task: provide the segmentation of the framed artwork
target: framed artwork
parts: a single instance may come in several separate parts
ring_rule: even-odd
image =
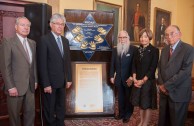
[[[154,43],[156,47],[161,48],[165,46],[167,44],[166,41],[164,34],[165,34],[165,30],[171,23],[171,12],[166,10],[155,7],[154,12],[155,10],[154,15],[154,34],[155,32],[154,39]]]
[[[144,28],[150,28],[150,12],[151,0],[124,0],[124,13],[125,17],[124,22],[124,28],[129,34],[131,43],[135,45],[139,45],[139,32]]]
[[[113,45],[116,46],[117,44],[117,37],[118,33],[121,29],[122,21],[123,23],[122,12],[121,14],[122,10],[122,6],[114,4],[109,3],[102,1],[98,0],[94,0],[94,10],[107,11],[112,11],[110,12],[114,11],[114,25],[113,23],[114,29],[114,40]]]

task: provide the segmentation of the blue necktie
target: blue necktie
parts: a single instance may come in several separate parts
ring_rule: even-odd
[[[59,37],[57,37],[57,44],[58,46],[62,56],[63,56],[63,50],[61,41]]]

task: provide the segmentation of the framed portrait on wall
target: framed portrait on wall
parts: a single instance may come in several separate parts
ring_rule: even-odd
[[[167,43],[166,42],[165,35],[165,31],[167,27],[171,24],[171,12],[166,10],[155,7],[154,10],[155,11],[154,14],[154,34],[155,32],[154,38],[154,42],[155,46],[160,48],[164,47]]]
[[[125,18],[124,21],[124,29],[129,33],[130,39],[132,44],[139,45],[139,32],[144,28],[149,28],[150,26],[150,8],[151,4],[150,0],[124,0],[124,6],[125,4],[124,11]]]

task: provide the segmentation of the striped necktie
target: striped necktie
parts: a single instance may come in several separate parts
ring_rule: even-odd
[[[63,56],[63,52],[64,54],[61,41],[59,37],[57,37],[57,44],[62,56]]]
[[[29,52],[27,47],[27,43],[26,39],[23,39],[23,46],[27,56],[29,64],[30,63],[31,63]]]

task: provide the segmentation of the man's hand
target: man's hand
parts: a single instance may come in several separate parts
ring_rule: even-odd
[[[67,82],[66,85],[67,90],[68,89],[68,87],[69,89],[72,84],[72,82]]]
[[[129,77],[126,82],[129,88],[131,86],[133,82],[133,78],[131,77]]]
[[[114,78],[110,78],[110,81],[113,85],[114,83]]]
[[[38,87],[38,83],[35,83],[35,91]]]
[[[12,88],[8,90],[10,96],[16,96],[17,97],[18,96],[18,92],[16,87]]]
[[[159,90],[166,95],[168,95],[168,92],[164,85],[164,84],[160,85],[159,86]]]
[[[51,94],[52,93],[52,89],[51,86],[46,87],[44,89],[44,93],[47,93]]]

